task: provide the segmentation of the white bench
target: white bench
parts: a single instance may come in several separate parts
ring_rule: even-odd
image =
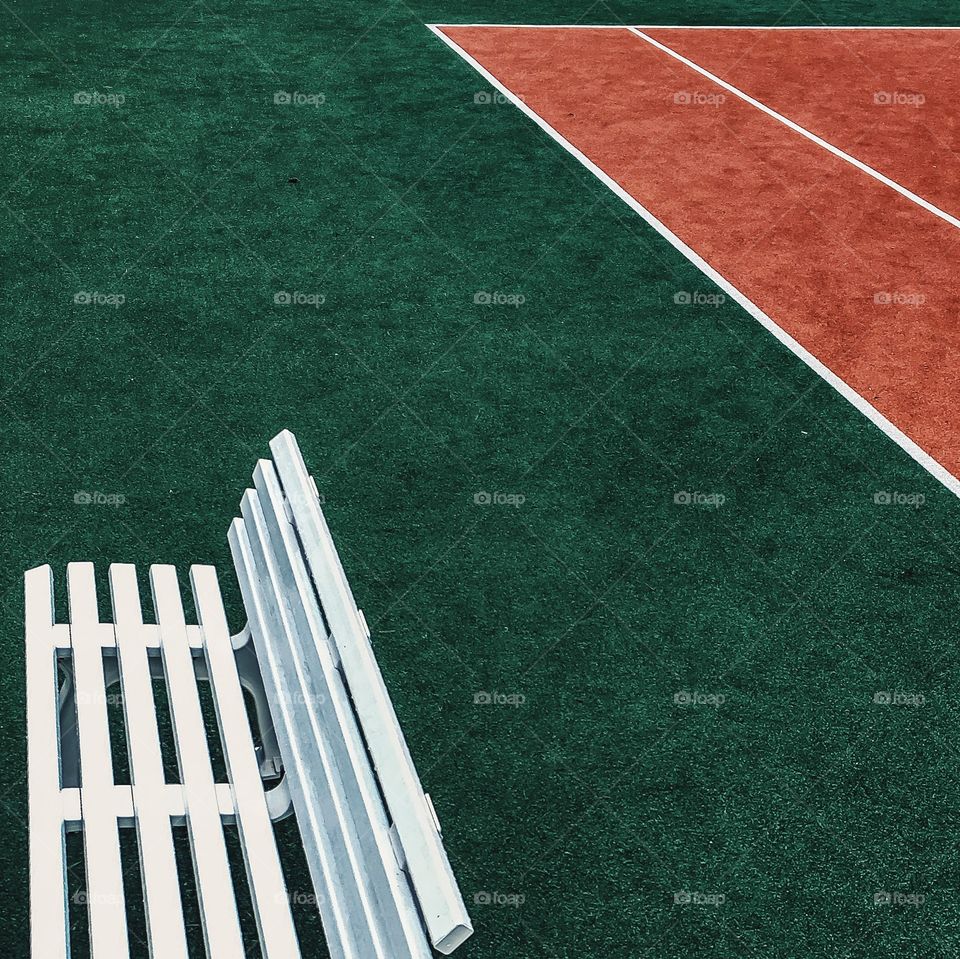
[[[301,955],[272,823],[293,809],[332,959],[427,959],[433,948],[448,954],[473,932],[443,847],[436,815],[420,784],[370,644],[366,624],[355,603],[294,436],[286,431],[271,441],[272,460],[260,460],[228,537],[249,623],[241,633],[230,636],[214,568],[193,565],[190,580],[198,623],[186,624],[176,570],[169,566],[151,566],[149,580],[157,623],[144,623],[136,571],[130,564],[109,567],[113,623],[100,620],[92,563],[68,566],[69,623],[56,623],[51,567],[34,568],[25,575],[31,922],[32,959],[55,959],[71,955],[65,831],[83,832],[90,951],[94,959],[147,955],[142,943],[130,941],[118,829],[136,827],[149,954],[154,959],[188,959],[188,945],[172,829],[186,827],[206,951],[211,959],[246,957],[224,829],[237,827],[262,955],[268,959],[293,959]],[[131,785],[116,785],[111,752],[108,689],[116,682],[121,690]],[[157,677],[165,681],[181,782],[166,783],[153,685]],[[215,782],[197,680],[209,681],[228,781]],[[241,688],[252,693],[262,744],[255,747]]]

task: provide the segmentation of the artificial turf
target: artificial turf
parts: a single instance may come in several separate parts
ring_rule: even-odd
[[[386,3],[135,3],[3,3],[5,361],[0,372],[4,489],[0,734],[10,750],[0,780],[0,954],[27,956],[28,930],[21,571],[49,561],[61,587],[67,561],[118,562],[216,563],[236,626],[242,617],[225,531],[270,435],[291,427],[303,446],[424,783],[433,798],[477,932],[458,955],[548,957],[812,956],[954,956],[960,947],[960,890],[955,859],[960,663],[954,633],[960,554],[960,508],[946,491],[733,303],[697,308],[673,303],[677,291],[711,290],[700,273],[511,105],[474,102],[486,86],[423,22],[958,23],[951,3],[733,4]],[[924,495],[920,509],[876,506],[878,490]],[[681,490],[723,494],[721,508],[676,505]],[[922,693],[922,706],[874,705],[876,691]],[[123,506],[75,505],[78,490],[123,495]],[[323,295],[322,306],[274,305],[280,290]],[[74,304],[81,291],[124,295],[122,306]],[[521,306],[474,304],[477,291],[524,296]],[[274,104],[279,91],[324,95],[317,106]],[[477,692],[519,693],[522,705],[477,705]],[[722,695],[722,705],[678,706],[678,692]],[[722,906],[676,903],[682,891],[723,895]],[[523,495],[522,506],[475,503],[479,492]],[[73,103],[79,91],[124,96],[121,105]],[[875,905],[878,891],[924,898],[921,904]]]

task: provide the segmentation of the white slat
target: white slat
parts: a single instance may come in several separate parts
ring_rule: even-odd
[[[159,627],[153,624],[143,624],[144,645],[150,650],[155,652],[160,650],[160,638]],[[69,629],[65,624],[55,629],[58,649],[70,650]],[[202,641],[199,627],[194,625],[187,625],[187,632],[191,647],[196,650],[200,650],[202,646]],[[113,631],[101,632],[101,645],[106,650],[114,650],[116,645]]]
[[[190,576],[199,622],[203,632],[204,648],[244,857],[264,959],[296,959],[300,954],[286,890],[237,670],[235,657],[214,567],[191,566]]]
[[[120,665],[131,778],[131,790],[137,831],[150,956],[159,959],[187,959],[187,948],[178,876],[148,654],[146,646],[157,627],[144,627],[135,566],[115,563],[110,568],[110,583],[117,647]]]
[[[340,672],[333,668],[335,656],[293,525],[287,517],[281,486],[272,462],[260,460],[254,472],[255,485],[279,579],[277,587],[291,616],[294,657],[304,663],[321,694],[316,711],[323,729],[330,731],[329,738],[340,774],[339,782],[345,804],[357,826],[349,823],[343,829],[345,843],[356,865],[354,879],[370,924],[388,957],[429,955],[422,922],[407,879],[399,865],[382,797]]]
[[[129,949],[117,822],[112,801],[114,784],[100,633],[113,630],[111,625],[99,623],[93,563],[70,563],[67,569],[71,639],[76,695],[81,773],[81,806],[85,852],[91,954],[95,957],[108,956],[112,959],[129,955]]]
[[[59,712],[52,579],[51,567],[44,566],[29,570],[25,575],[26,631],[25,635],[27,736],[30,843],[30,920],[31,956],[35,959],[65,959],[69,953],[69,926],[63,821],[60,805],[60,789],[58,716]]]
[[[163,790],[163,802],[173,826],[181,826],[186,824],[183,787],[178,783],[167,783]],[[114,785],[113,796],[113,809],[122,827],[135,825],[132,791],[130,785]],[[282,780],[265,792],[266,802],[272,820],[276,821],[288,814],[290,804],[286,783]],[[80,789],[68,786],[60,791],[62,814],[65,825],[78,824],[82,821],[80,809]],[[215,788],[221,820],[226,824],[235,824],[234,800],[229,783],[217,783]]]
[[[156,565],[149,570],[161,640],[161,650],[166,676],[177,752],[183,785],[187,819],[198,897],[209,959],[237,959],[244,955],[244,950],[203,720],[176,572],[172,566]]]
[[[383,793],[402,847],[410,877],[435,949],[449,954],[473,932],[472,925],[445,852],[433,814],[425,796],[361,618],[310,477],[293,434],[285,430],[271,441],[270,447],[323,611],[340,655],[343,670]]]
[[[344,804],[338,803],[335,760],[310,708],[318,697],[303,694],[303,665],[283,651],[289,626],[272,585],[277,575],[271,558],[263,553],[264,521],[255,492],[248,490],[241,504],[252,528],[249,534],[244,520],[233,520],[228,536],[243,598],[285,762],[285,772],[304,844],[304,850],[322,917],[328,948],[333,959],[376,959],[377,950],[368,927],[357,925],[356,916],[364,916],[353,881],[349,855],[344,846],[341,819]],[[282,666],[283,662],[292,665],[288,673]]]

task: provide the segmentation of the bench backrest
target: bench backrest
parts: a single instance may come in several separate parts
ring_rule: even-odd
[[[246,491],[241,504],[242,517],[231,524],[229,540],[252,635],[272,711],[286,775],[331,954],[336,959],[427,959],[431,943],[439,952],[450,953],[472,933],[472,927],[445,852],[434,810],[420,783],[374,655],[365,622],[355,602],[325,520],[316,490],[292,433],[284,431],[270,443],[273,460],[260,460],[254,473],[254,489]]]

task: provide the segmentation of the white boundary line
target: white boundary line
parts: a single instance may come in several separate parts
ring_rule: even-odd
[[[858,393],[799,343],[734,286],[591,160],[520,99],[459,45],[442,33],[438,25],[428,24],[428,28],[444,43],[458,54],[486,80],[585,167],[710,279],[868,419],[949,490],[960,498],[960,481],[943,466],[921,448]]]
[[[711,30],[823,30],[831,31],[848,30],[862,31],[869,30],[916,30],[931,31],[960,30],[960,26],[953,25],[937,26],[882,25],[870,26],[840,25],[782,25],[774,26],[752,25],[689,25],[667,24],[570,24],[482,23],[463,23],[447,24],[426,24],[427,28],[470,27],[484,27],[536,29],[626,29],[630,27],[642,30],[664,29]]]
[[[844,160],[956,228],[960,230],[960,220],[921,197],[900,184],[786,117],[662,43],[635,27],[627,27],[629,32],[703,76],[755,108],[783,124],[839,158]]]

